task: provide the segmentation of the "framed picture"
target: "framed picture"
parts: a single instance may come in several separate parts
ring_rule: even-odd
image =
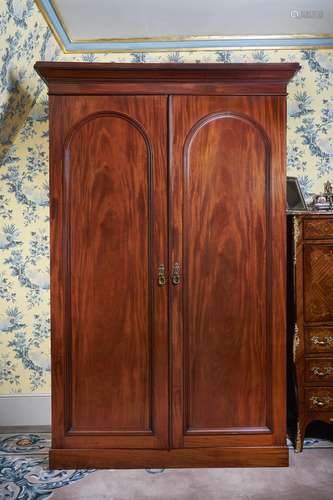
[[[287,209],[291,211],[307,211],[308,209],[303,196],[297,177],[291,177],[287,176]]]

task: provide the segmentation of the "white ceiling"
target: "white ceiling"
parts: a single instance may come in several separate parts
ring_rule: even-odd
[[[60,15],[65,29],[72,40],[87,40],[121,38],[138,38],[176,36],[239,35],[324,34],[333,33],[333,0],[220,0],[75,0],[54,0],[52,3]],[[295,18],[290,15],[293,10]]]

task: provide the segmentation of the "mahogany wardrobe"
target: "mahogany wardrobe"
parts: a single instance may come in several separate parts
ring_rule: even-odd
[[[286,427],[285,237],[286,86],[300,65],[296,64],[121,64],[36,62],[35,69],[49,86],[50,152],[52,372],[52,443],[50,463],[51,468],[277,466],[287,466]]]

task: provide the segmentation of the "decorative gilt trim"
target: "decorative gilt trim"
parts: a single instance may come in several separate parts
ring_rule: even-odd
[[[316,366],[315,366],[311,368],[311,371],[314,376],[323,377],[330,376],[333,372],[333,367],[331,366],[325,366],[324,368]]]
[[[297,251],[297,247],[300,237],[301,233],[300,224],[296,215],[293,218],[293,226],[294,246],[294,254],[293,256],[294,264],[296,264]]]
[[[181,52],[185,53],[200,52],[237,51],[243,52],[244,51],[254,51],[263,50],[267,51],[276,50],[325,50],[329,50],[330,46],[305,45],[295,46],[258,46],[254,45],[246,46],[215,46],[177,47],[172,46],[168,47],[156,47],[152,46],[148,48],[141,48],[127,46],[127,48],[100,48],[94,47],[87,49],[82,49],[78,42],[77,44],[73,43],[71,48],[66,48],[62,41],[59,41],[59,38],[56,34],[55,36],[62,51],[66,54],[98,54],[119,53],[123,54],[130,53],[152,53],[156,52],[165,53],[176,53]],[[50,27],[53,34],[55,30]]]
[[[326,395],[322,396],[320,395],[318,396],[314,395],[309,398],[312,404],[312,407],[317,408],[324,408],[330,405],[333,403],[333,399],[330,395]]]
[[[300,343],[299,329],[298,328],[298,327],[296,322],[294,328],[293,347],[293,357],[294,363],[296,360],[297,350]]]
[[[301,423],[297,422],[297,427],[296,442],[296,446],[295,451],[296,453],[300,453],[302,450],[302,444],[303,446],[301,434],[300,424]]]
[[[333,345],[333,336],[329,336],[321,337],[317,335],[313,336],[311,336],[310,340],[313,345],[314,345],[323,346],[321,347],[330,346],[332,343]]]

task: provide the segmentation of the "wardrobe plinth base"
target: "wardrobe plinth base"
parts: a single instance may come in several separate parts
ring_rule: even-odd
[[[205,467],[209,468],[228,467],[287,467],[289,463],[288,447],[284,446],[276,446],[274,447],[236,447],[214,448],[194,448],[163,450],[140,450],[108,449],[51,449],[49,453],[49,465],[51,469],[94,469],[117,468],[125,469],[138,468],[190,468]]]

